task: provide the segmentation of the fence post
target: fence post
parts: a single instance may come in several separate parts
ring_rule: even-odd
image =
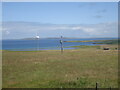
[[[63,46],[62,35],[61,38],[60,42],[61,46],[61,53],[63,53]]]
[[[96,83],[96,90],[98,90],[98,83]]]
[[[111,88],[110,86],[110,90],[113,90]]]

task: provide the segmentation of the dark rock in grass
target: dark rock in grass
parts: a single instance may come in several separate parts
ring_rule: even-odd
[[[117,48],[114,49],[117,50]]]
[[[111,48],[103,48],[103,50],[109,50]]]

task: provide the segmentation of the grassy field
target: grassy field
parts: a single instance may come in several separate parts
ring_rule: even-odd
[[[90,40],[78,41],[64,41],[67,42],[94,42],[94,44],[111,44],[109,45],[113,44],[112,45],[116,44],[120,44],[120,39],[115,39],[111,40]]]
[[[104,50],[93,47],[91,48],[84,48],[72,50],[65,50],[63,54],[58,50],[35,51],[3,51],[3,88],[24,88],[73,88],[95,88],[95,85],[97,81],[98,83],[100,88],[107,88],[111,87],[114,88],[118,87],[118,51],[113,49],[109,50]],[[115,47],[117,46],[113,46],[111,47]]]

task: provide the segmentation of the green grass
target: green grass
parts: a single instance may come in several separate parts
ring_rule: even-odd
[[[120,40],[103,40],[99,42],[99,39],[97,42],[99,43],[95,43],[98,44],[120,44]]]
[[[75,46],[71,46],[69,47],[74,47],[76,49],[91,49],[92,50],[99,49],[103,50],[105,48],[109,48],[111,50],[116,50],[116,48],[119,49],[118,47],[119,46],[115,44],[113,45],[101,45],[89,46],[85,45]]]
[[[86,50],[86,48],[99,49],[102,47],[98,45],[94,46],[81,45],[79,46],[70,46],[76,48],[77,49],[81,48],[79,49],[83,48],[81,49],[85,48]]]
[[[120,44],[120,39],[117,40],[117,39],[114,40],[91,40],[79,41],[64,41],[67,42],[97,42],[93,44]]]
[[[38,51],[33,51],[29,52],[25,51],[3,51],[3,62],[2,60],[3,66],[3,88],[95,88],[95,83],[97,82],[99,83],[99,87],[103,88],[107,88],[111,87],[114,88],[118,87],[117,81],[118,71],[118,54],[117,50],[111,50],[105,51],[100,49],[82,48],[83,49],[71,50],[65,50],[63,54],[58,50],[54,50]]]

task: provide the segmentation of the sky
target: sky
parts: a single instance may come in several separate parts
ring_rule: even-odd
[[[117,37],[118,33],[117,22],[118,24],[118,3],[116,2],[3,2],[2,6],[2,10],[3,30],[2,28],[3,35],[3,39],[13,39],[28,38],[35,37],[36,33],[42,38],[51,37],[58,37],[62,35],[62,36],[67,37],[84,38],[101,37]]]

